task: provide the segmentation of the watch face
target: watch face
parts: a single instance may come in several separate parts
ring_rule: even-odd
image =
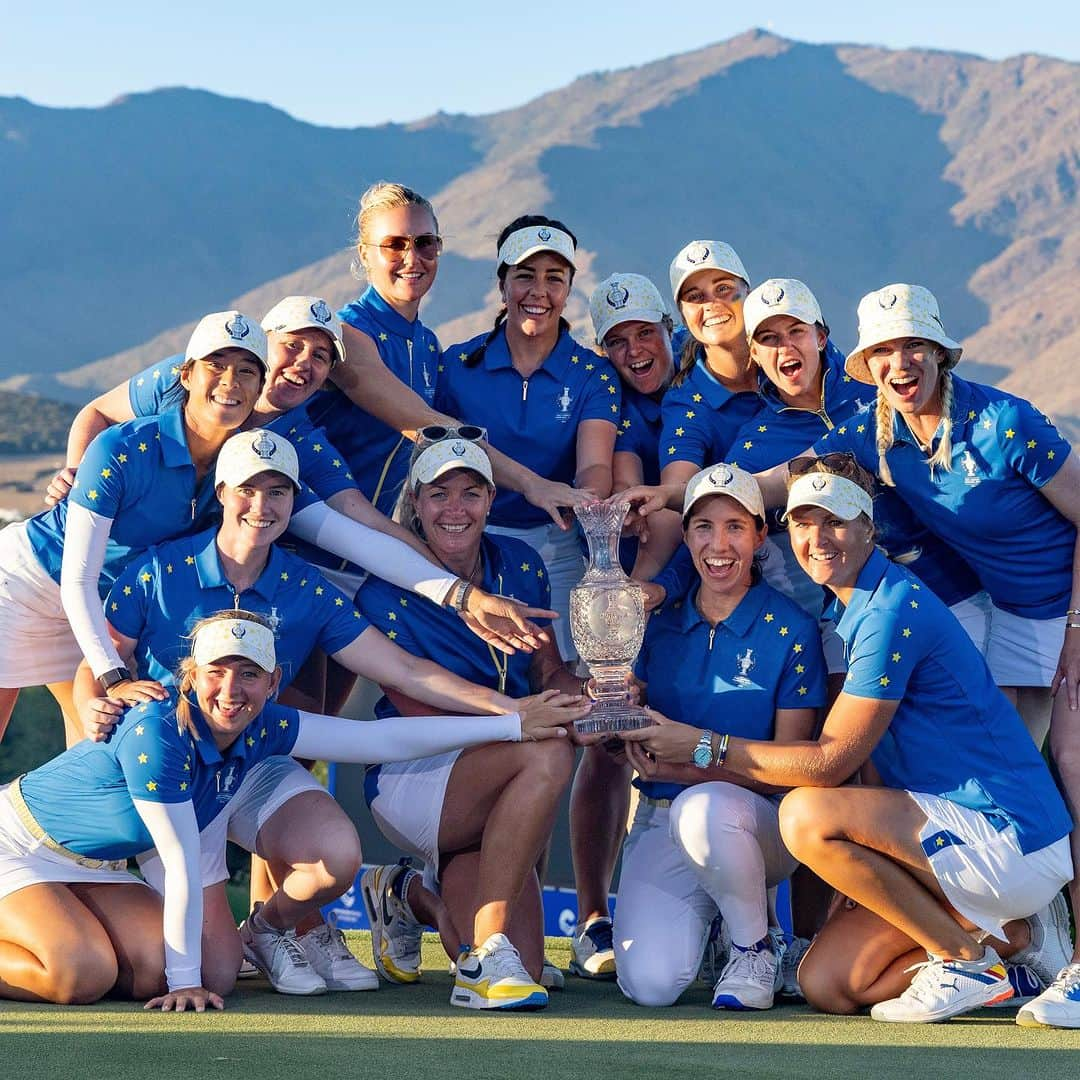
[[[697,766],[703,768],[708,767],[712,757],[711,746],[704,746],[700,745],[695,748],[693,755],[693,763]]]

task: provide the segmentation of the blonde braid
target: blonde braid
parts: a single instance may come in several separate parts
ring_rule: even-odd
[[[945,471],[951,471],[952,445],[952,411],[954,395],[953,381],[950,370],[943,370],[940,375],[941,385],[942,431],[941,439],[935,452],[928,460],[928,465],[932,473],[935,466],[939,466]]]
[[[179,678],[177,687],[178,697],[176,709],[177,728],[182,735],[185,730],[198,741],[200,736],[192,715],[191,706],[187,696],[194,683],[194,674],[196,667],[193,657],[187,656],[180,663],[178,672]]]
[[[878,477],[883,484],[891,487],[895,486],[887,460],[886,456],[894,441],[893,430],[893,409],[889,404],[882,390],[878,389],[876,399],[875,421],[876,425],[876,444],[878,452]]]

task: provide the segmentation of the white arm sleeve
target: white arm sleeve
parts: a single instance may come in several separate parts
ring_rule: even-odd
[[[376,764],[427,757],[478,744],[501,741],[521,741],[521,720],[517,713],[492,716],[437,716],[389,717],[373,721],[356,721],[300,711],[297,739],[290,753],[294,756],[350,763]]]
[[[125,667],[111,641],[98,588],[101,571],[104,565],[106,548],[113,521],[68,500],[60,586],[61,602],[78,645],[95,676],[111,669]]]
[[[163,924],[165,948],[165,970],[169,991],[202,986],[201,961],[203,906],[200,861],[200,835],[193,805],[189,802],[167,804],[133,799],[133,804],[153,840],[164,870]]]
[[[364,566],[370,572],[393,584],[417,593],[441,606],[457,577],[435,566],[400,540],[371,528],[332,509],[323,502],[317,502],[293,514],[288,531],[324,550]]]

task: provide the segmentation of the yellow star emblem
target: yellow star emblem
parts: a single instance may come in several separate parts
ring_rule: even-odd
[[[901,661],[901,653],[895,651],[892,655],[892,660],[894,663]]]
[[[140,753],[137,759],[139,764],[148,764],[148,755],[145,753]]]
[[[408,601],[407,597],[402,596],[399,600],[400,606],[404,607],[408,607]]]
[[[430,353],[431,352],[432,353],[436,352],[436,348],[434,344],[433,343],[429,343],[428,348]]]
[[[388,335],[384,332],[380,332],[378,337],[381,342],[386,342],[388,339]]]
[[[529,562],[523,562],[521,565],[522,572],[528,572],[531,568]]]
[[[838,433],[842,435],[846,433],[846,426],[842,426],[837,429]]]
[[[100,474],[102,478],[107,479],[111,477],[111,469],[106,467],[101,470]]]
[[[142,736],[145,730],[144,726],[140,724],[135,727],[135,734],[138,736]]]
[[[334,458],[332,462],[333,467],[337,468],[341,468],[341,462],[339,458]]]
[[[702,400],[702,396],[699,392],[692,395],[692,400],[696,403],[700,403]]]
[[[1010,439],[1014,437],[1015,433],[1014,429],[1008,428],[1005,432],[1005,438]]]
[[[190,555],[185,558],[185,564],[190,566],[194,564],[195,560],[193,556]]]
[[[169,563],[166,566],[166,570],[168,574],[173,574],[174,570],[173,564]]]
[[[335,599],[335,606],[339,607],[344,606],[344,599],[340,596]]]
[[[1036,440],[1032,439],[1027,441],[1026,445],[1028,449],[1033,449],[1037,446]]]
[[[466,352],[462,352],[460,353],[459,354],[459,360],[464,361],[467,359],[468,354]]]
[[[779,630],[780,636],[788,636],[789,632],[789,628],[786,626],[782,626]]]
[[[1055,451],[1052,449],[1047,452],[1047,459],[1052,460],[1056,457]]]
[[[610,407],[612,413],[617,414],[619,410],[616,404],[612,403]],[[621,432],[617,433],[621,435]]]
[[[289,576],[287,571],[282,571],[280,575],[280,579],[287,582],[289,580]]]
[[[910,628],[905,627],[902,632],[902,636],[906,638],[910,638],[912,632]]]
[[[935,846],[939,848],[943,847],[945,845],[945,841],[943,837],[938,836],[935,842]]]
[[[771,623],[775,618],[774,614],[770,612],[764,615],[764,621],[767,623]]]
[[[807,694],[808,690],[807,686],[800,686],[797,691],[800,696],[803,696]]]
[[[803,646],[799,643],[795,643],[793,646],[793,652],[797,654],[801,653],[803,650]]]
[[[140,452],[147,452],[149,446],[144,442],[140,442],[137,447]]]
[[[254,737],[249,735],[245,741],[247,746],[252,748],[255,744],[255,740]]]
[[[799,664],[795,665],[795,670],[797,674],[801,674],[805,672],[805,665]]]
[[[151,780],[146,783],[146,787],[149,792],[155,792],[158,786],[156,782]]]
[[[970,421],[975,419],[977,414],[975,410],[969,410],[967,419]]]
[[[757,429],[759,433],[765,433],[767,430],[767,426],[763,424],[759,425]]]
[[[306,586],[307,582],[308,579],[305,577],[300,580],[299,585],[301,588]]]
[[[98,493],[96,489],[92,489],[87,492],[88,498],[92,501],[96,501],[98,498]]]
[[[185,781],[181,781],[179,785],[179,790],[183,792],[187,790],[189,784]]]
[[[917,609],[919,605],[917,600],[910,600],[910,607],[913,609]]]
[[[587,363],[584,368],[588,371],[590,371],[594,369],[595,365],[591,363]]]
[[[393,611],[388,611],[388,619],[391,621],[396,621],[397,617],[396,613]]]
[[[396,639],[397,635],[397,630],[390,630],[387,634],[388,639],[392,641]]]
[[[574,355],[570,357],[571,363],[575,364],[579,363],[579,357],[578,355]]]
[[[857,433],[861,434],[865,432],[865,424],[859,424],[856,429]]]
[[[260,738],[265,739],[267,736],[267,730],[265,727],[260,730]]]
[[[322,444],[316,443],[311,445],[314,452],[322,452],[323,448]]]
[[[111,611],[115,612],[116,611],[118,610],[118,605],[115,601],[111,603]]]
[[[123,453],[118,454],[118,462],[122,464],[127,462],[127,455]]]
[[[126,597],[132,594],[132,588],[129,586],[124,586],[123,592]]]
[[[695,418],[696,414],[694,410],[686,410],[686,418],[691,419]]]
[[[879,682],[882,687],[886,687],[889,685],[890,681],[889,677],[886,675],[880,678]]]
[[[322,595],[325,591],[323,587],[319,584],[314,591],[315,595]]]
[[[676,450],[674,446],[670,446],[667,451],[669,455],[670,456],[675,454]]]
[[[680,426],[675,429],[675,435],[681,437],[684,433],[685,429]]]
[[[753,444],[751,440],[746,440],[743,444],[743,448],[748,450],[752,448]]]
[[[289,725],[287,718],[282,718],[279,722],[279,727],[283,730],[287,729]]]
[[[140,575],[140,579],[144,584],[150,582],[152,579],[152,575],[148,572],[144,572]]]
[[[605,382],[609,380],[609,376],[605,373],[600,376],[600,380]]]

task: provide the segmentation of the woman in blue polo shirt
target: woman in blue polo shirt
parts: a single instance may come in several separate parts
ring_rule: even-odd
[[[1061,957],[1059,890],[1073,876],[1068,841],[1071,819],[1040,755],[969,637],[939,599],[904,568],[892,564],[874,547],[872,479],[848,457],[845,465],[830,457],[792,481],[787,504],[793,545],[805,572],[835,595],[838,631],[845,642],[848,668],[843,692],[831,708],[819,739],[788,745],[730,736],[719,771],[750,781],[794,787],[780,808],[780,831],[793,854],[858,906],[839,905],[803,961],[798,975],[808,1001],[827,1011],[848,1012],[870,1005],[874,1019],[892,1022],[934,1022],[1013,996],[1001,955],[1032,966],[1044,979]],[[631,754],[647,775],[652,766],[643,749],[660,761],[685,760],[692,735],[661,718],[658,727],[624,735],[641,746]],[[839,786],[865,766],[871,786]]]
[[[686,753],[635,781],[640,791],[638,810],[624,849],[614,928],[618,982],[625,995],[641,1005],[671,1005],[697,975],[712,921],[718,912],[729,927],[733,944],[730,959],[713,991],[713,1007],[724,1009],[764,1009],[772,1006],[781,964],[768,931],[767,890],[788,876],[797,865],[781,841],[777,818],[778,788],[736,780],[719,768],[726,744],[718,734],[732,725],[747,737],[793,741],[809,739],[825,697],[825,673],[816,621],[762,580],[753,560],[765,539],[764,509],[755,479],[736,467],[721,464],[699,472],[687,485],[683,529],[700,580],[687,599],[651,616],[636,672],[645,683],[649,706],[678,721],[674,726],[691,741]]]
[[[496,739],[546,738],[566,732],[553,726],[582,713],[544,704],[524,716],[389,719],[366,725],[304,712],[269,702],[278,684],[273,632],[262,617],[233,609],[197,624],[175,699],[140,705],[126,715],[109,743],[83,743],[0,790],[0,962],[0,995],[18,1000],[88,1003],[111,991],[125,997],[151,997],[150,1006],[171,1009],[222,1007],[239,965],[240,942],[220,880],[205,892],[199,885],[212,858],[223,866],[223,850],[208,851],[201,843],[257,763],[273,755],[292,754],[346,761],[388,761]],[[287,927],[306,909],[333,897],[340,879],[359,867],[360,853],[354,829],[334,821],[338,855],[326,871],[334,882],[300,903],[280,890],[259,913],[267,925]],[[126,858],[155,847],[162,866],[162,899],[126,873]]]
[[[71,679],[83,656],[99,676],[121,667],[106,630],[100,599],[124,564],[153,543],[200,529],[216,506],[209,475],[221,444],[247,419],[259,395],[265,373],[266,339],[261,328],[236,310],[204,316],[190,338],[180,374],[185,399],[176,411],[115,426],[95,437],[80,466],[70,496],[56,507],[0,533],[0,633],[5,643],[0,662],[0,736],[22,686],[47,684],[62,706],[70,740],[79,737],[71,697]]]
[[[574,277],[576,238],[562,223],[538,214],[516,218],[499,234],[497,274],[503,306],[490,332],[448,349],[436,394],[435,407],[485,429],[490,444],[540,474],[603,498],[611,493],[613,452],[621,405],[620,381],[610,363],[573,339],[563,315]],[[490,529],[520,538],[538,551],[548,569],[554,609],[563,616],[554,628],[564,659],[576,656],[569,632],[569,590],[578,582],[583,566],[578,530],[554,526],[546,513],[512,489],[497,493],[490,515]]]

